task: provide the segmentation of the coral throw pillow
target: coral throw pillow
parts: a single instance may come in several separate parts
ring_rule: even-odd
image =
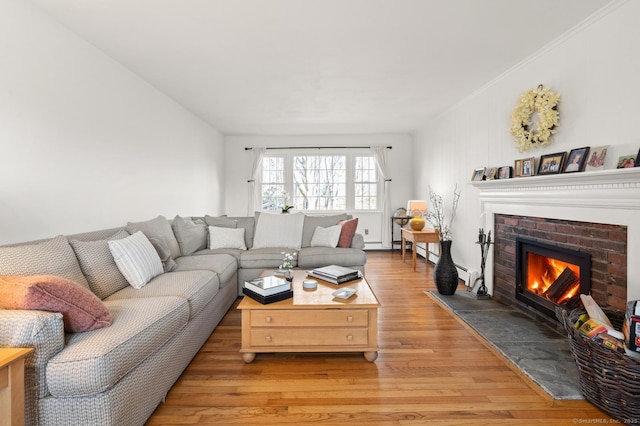
[[[346,248],[350,248],[352,240],[357,228],[358,224],[358,218],[353,218],[353,219],[341,221],[339,223],[342,227],[340,235],[338,242],[337,247]]]
[[[42,310],[62,313],[65,331],[70,332],[78,332],[87,331],[109,326],[113,320],[109,311],[99,298],[88,289],[73,281],[62,277],[51,275],[39,275],[37,276],[0,276],[0,307],[7,309]]]

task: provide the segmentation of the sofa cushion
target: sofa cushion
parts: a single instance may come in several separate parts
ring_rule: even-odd
[[[182,256],[188,256],[199,250],[204,249],[207,245],[207,225],[201,220],[194,220],[190,218],[184,218],[178,215],[177,215],[171,224],[174,234],[179,245]]]
[[[326,228],[318,226],[315,231],[312,238],[310,245],[312,247],[327,247],[334,248],[337,246],[341,233],[342,227],[339,225],[334,225]]]
[[[135,289],[132,287],[127,287],[119,291],[108,297],[105,301],[164,296],[173,296],[185,298],[189,302],[190,319],[200,312],[215,296],[219,289],[219,280],[216,274],[210,271],[204,270],[198,271],[170,272],[158,276],[151,280],[147,285],[140,289]]]
[[[235,258],[237,262],[239,262],[241,253],[245,252],[247,250],[231,249],[226,248],[224,249],[207,249],[201,250],[195,253],[191,257],[196,256],[207,255],[222,254],[226,254],[231,256]]]
[[[145,285],[154,277],[163,273],[164,271],[162,263],[158,254],[148,239],[141,231],[138,231],[128,237],[120,240],[109,240],[108,244],[116,264],[123,275],[134,288],[140,289]]]
[[[112,240],[125,238],[129,236],[128,232],[124,230],[120,230],[107,239],[91,241],[83,241],[69,238],[69,242],[73,249],[90,288],[101,300],[117,291],[129,285],[127,281],[118,268],[112,255],[108,245],[108,240]]]
[[[148,238],[158,238],[164,240],[171,253],[172,259],[181,256],[180,248],[171,226],[168,220],[164,216],[160,215],[157,218],[141,222],[129,222],[126,228],[129,233],[132,234],[139,230],[143,232]]]
[[[46,368],[46,380],[49,391],[55,397],[90,396],[110,389],[129,372],[163,345],[187,324],[189,313],[188,301],[181,297],[150,297],[104,301],[113,316],[112,326],[88,332],[71,334],[64,349],[50,360]]]
[[[315,268],[333,264],[348,267],[365,265],[366,261],[366,253],[360,249],[348,248],[307,247],[298,251],[298,267],[305,269]]]
[[[305,215],[299,212],[291,214],[277,214],[261,212],[256,212],[256,224],[253,244],[253,248],[283,247],[290,249],[299,249],[301,245],[302,234]]]
[[[208,249],[230,248],[243,250],[247,249],[244,236],[245,232],[245,228],[232,228],[209,226],[209,242]]]
[[[215,272],[218,276],[221,286],[229,282],[236,274],[238,267],[238,262],[236,258],[228,254],[210,254],[208,255],[201,255],[182,257],[176,260],[178,267],[176,271],[189,271],[202,270]]]
[[[89,284],[83,274],[74,252],[66,237],[61,235],[54,238],[37,243],[12,246],[0,247],[0,275],[54,275],[63,277],[89,288]]]
[[[262,249],[253,248],[240,254],[240,267],[249,269],[262,268],[268,269],[272,268],[277,269],[282,264],[284,256],[284,252],[292,253],[292,250],[287,248],[260,248]],[[294,268],[297,263],[294,259]]]
[[[33,276],[0,276],[0,307],[6,309],[41,310],[61,313],[63,317],[64,329],[68,332],[83,332],[109,326],[112,318],[109,311],[98,297],[87,288],[65,278],[51,275],[35,275]]]
[[[251,216],[252,217],[232,217],[228,218],[236,222],[238,228],[245,228],[245,243],[248,248],[252,248],[255,235],[255,227],[256,223],[255,221],[255,217]]]
[[[336,225],[338,224],[340,220],[346,220],[350,218],[350,215],[343,213],[344,214],[324,215],[305,215],[302,236],[301,247],[309,247],[311,244],[311,240],[315,231],[316,227],[320,226],[324,228]]]
[[[358,224],[358,218],[354,218],[348,220],[340,221],[341,231],[337,246],[343,248],[347,248],[351,247],[353,237],[355,234]]]
[[[204,218],[206,225],[211,226],[221,227],[228,228],[237,228],[237,221],[230,219],[226,216],[220,217],[216,217],[205,215],[205,218]]]

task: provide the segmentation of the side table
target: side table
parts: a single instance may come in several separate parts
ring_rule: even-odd
[[[416,271],[416,243],[435,243],[439,242],[439,233],[434,230],[413,231],[415,230],[408,228],[401,228],[402,242],[402,258],[404,263],[405,259],[406,243],[408,241],[412,243],[412,262],[413,270]]]
[[[31,348],[0,348],[0,414],[0,426],[11,426],[24,425],[24,407],[25,403],[24,394],[24,357],[34,350]]]

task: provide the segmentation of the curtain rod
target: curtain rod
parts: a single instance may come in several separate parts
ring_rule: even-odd
[[[269,150],[273,150],[294,149],[357,149],[355,148],[369,149],[373,147],[369,146],[321,146],[323,147],[317,146],[316,147],[310,146],[294,146],[290,147],[269,147],[265,149]],[[244,150],[252,150],[252,147],[245,147]],[[392,149],[392,146],[387,146],[386,149]]]

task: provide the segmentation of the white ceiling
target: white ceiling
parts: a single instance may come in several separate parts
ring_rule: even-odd
[[[32,0],[54,18],[225,134],[321,134],[412,133],[434,117],[565,32],[613,0],[106,0]]]

